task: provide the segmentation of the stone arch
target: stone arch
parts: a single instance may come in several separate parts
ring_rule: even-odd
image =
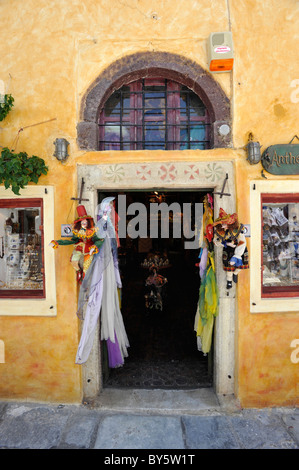
[[[142,78],[158,76],[176,81],[186,86],[196,93],[203,101],[209,112],[212,124],[212,144],[213,148],[222,147],[230,147],[232,136],[230,131],[226,136],[221,136],[218,130],[221,125],[226,124],[231,128],[231,118],[230,101],[218,83],[212,76],[197,63],[180,55],[166,52],[141,52],[123,57],[113,63],[104,70],[90,86],[82,99],[80,113],[80,121],[77,126],[77,139],[79,148],[86,150],[98,150],[98,119],[99,111],[111,94],[125,84]]]

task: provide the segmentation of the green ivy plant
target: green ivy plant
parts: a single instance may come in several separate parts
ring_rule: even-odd
[[[3,121],[7,115],[10,111],[13,106],[14,100],[14,99],[11,94],[5,94],[4,97],[4,102],[1,102],[0,105],[0,121]]]
[[[19,190],[27,185],[31,182],[37,184],[39,178],[42,174],[46,175],[48,171],[48,168],[45,164],[44,160],[36,156],[28,157],[26,152],[15,153],[7,148],[3,148],[1,152],[0,163],[0,183],[4,183],[6,189],[11,188],[15,195],[20,195]]]

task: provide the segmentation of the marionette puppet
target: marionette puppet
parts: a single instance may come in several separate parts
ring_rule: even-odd
[[[113,197],[109,197],[102,200],[95,225],[93,217],[87,215],[85,207],[81,205],[77,208],[78,216],[73,225],[73,237],[69,240],[54,240],[49,244],[57,249],[59,245],[67,245],[74,244],[75,247],[71,257],[71,261],[80,279],[80,286],[77,314],[83,321],[82,331],[75,362],[80,365],[86,362],[90,354],[92,348],[98,321],[100,319],[101,340],[106,340],[110,368],[121,367],[124,363],[124,358],[128,356],[127,348],[129,344],[120,309],[120,303],[119,290],[122,285],[119,271],[117,250],[118,240],[111,214]]]
[[[227,283],[226,288],[228,289],[232,288],[232,284],[233,282],[237,283],[239,274],[241,270],[249,268],[248,253],[246,243],[246,239],[244,231],[244,224],[239,223],[237,214],[228,214],[221,208],[219,212],[219,216],[213,224],[214,228],[214,237],[213,241],[216,246],[223,246],[223,255],[222,253],[223,268],[227,275]]]
[[[50,244],[54,249],[57,249],[59,245],[75,245],[71,258],[72,265],[77,273],[77,280],[81,283],[92,261],[93,257],[99,250],[104,240],[99,238],[97,235],[98,228],[95,226],[93,218],[87,214],[85,207],[82,205],[77,206],[77,212],[78,216],[73,223],[73,235],[70,240],[65,239],[57,240],[52,240]]]
[[[145,284],[148,289],[149,293],[145,294],[145,300],[146,308],[153,308],[157,310],[163,310],[163,293],[162,289],[168,281],[167,282],[167,278],[157,273],[157,267],[154,263],[150,268],[150,273],[146,280]]]
[[[100,335],[101,339],[106,341],[108,353],[109,367],[114,368],[124,365],[124,358],[128,356],[127,348],[129,344],[120,308],[120,300],[119,291],[122,286],[119,269],[117,249],[118,245],[118,239],[114,224],[112,210],[114,197],[107,197],[102,202],[97,217],[96,227],[97,229],[96,235],[101,241],[101,246],[98,252],[94,254],[90,265],[85,275],[80,288],[77,313],[79,317],[84,317],[83,327],[76,358],[76,363],[81,364],[87,361],[91,350],[97,326],[98,319],[100,319]]]

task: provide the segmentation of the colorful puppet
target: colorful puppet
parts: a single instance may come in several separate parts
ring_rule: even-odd
[[[117,253],[118,239],[114,224],[118,219],[113,210],[113,203],[114,197],[107,197],[102,202],[98,211],[96,226],[92,217],[87,215],[85,207],[81,205],[77,208],[78,216],[73,225],[73,237],[69,240],[54,240],[49,244],[55,248],[59,245],[76,245],[70,259],[80,278],[80,286],[77,315],[83,320],[82,332],[76,356],[76,364],[82,364],[86,362],[90,354],[99,320],[101,325],[100,329],[101,339],[106,341],[108,353],[109,367],[113,368],[122,366],[128,354],[127,350],[129,344],[120,309],[120,299],[119,290],[122,286],[118,264],[118,257]]]
[[[117,247],[118,243],[117,234],[114,225],[114,220],[118,220],[114,216],[113,203],[114,197],[107,197],[101,203],[97,216],[97,235],[101,241],[101,246],[98,252],[94,255],[90,266],[85,275],[79,293],[78,308],[77,315],[84,319],[82,332],[76,358],[76,363],[83,364],[88,359],[92,346],[97,326],[98,319],[100,322],[100,334],[101,340],[106,341],[108,353],[109,367],[113,368],[122,366],[124,362],[124,358],[128,356],[127,348],[129,344],[120,308],[120,301],[119,290],[122,286],[118,263]]]
[[[69,240],[65,239],[59,240],[52,240],[50,244],[54,249],[57,249],[59,245],[75,245],[71,258],[71,262],[77,273],[77,280],[81,283],[92,261],[94,254],[98,253],[99,249],[103,243],[103,239],[98,238],[97,235],[98,228],[95,226],[93,218],[87,214],[85,207],[82,205],[78,205],[77,210],[78,216],[73,224],[73,237]]]
[[[232,280],[237,284],[238,275],[241,270],[249,268],[248,253],[244,231],[244,226],[238,221],[238,217],[236,213],[232,214],[228,214],[221,208],[219,212],[219,216],[213,224],[215,232],[213,241],[216,246],[223,246],[223,255],[222,253],[223,268],[227,274],[227,289],[232,288]]]

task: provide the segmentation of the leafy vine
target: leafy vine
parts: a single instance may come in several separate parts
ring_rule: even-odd
[[[4,102],[0,103],[0,121],[3,121],[7,115],[10,111],[14,104],[14,99],[11,94],[5,94],[4,97]]]
[[[45,164],[44,160],[36,156],[28,157],[26,152],[15,153],[12,149],[12,151],[5,147],[1,150],[0,165],[0,183],[4,183],[6,189],[11,188],[15,195],[20,195],[19,190],[31,182],[37,184],[39,178],[42,174],[46,175],[48,171],[48,168]]]

